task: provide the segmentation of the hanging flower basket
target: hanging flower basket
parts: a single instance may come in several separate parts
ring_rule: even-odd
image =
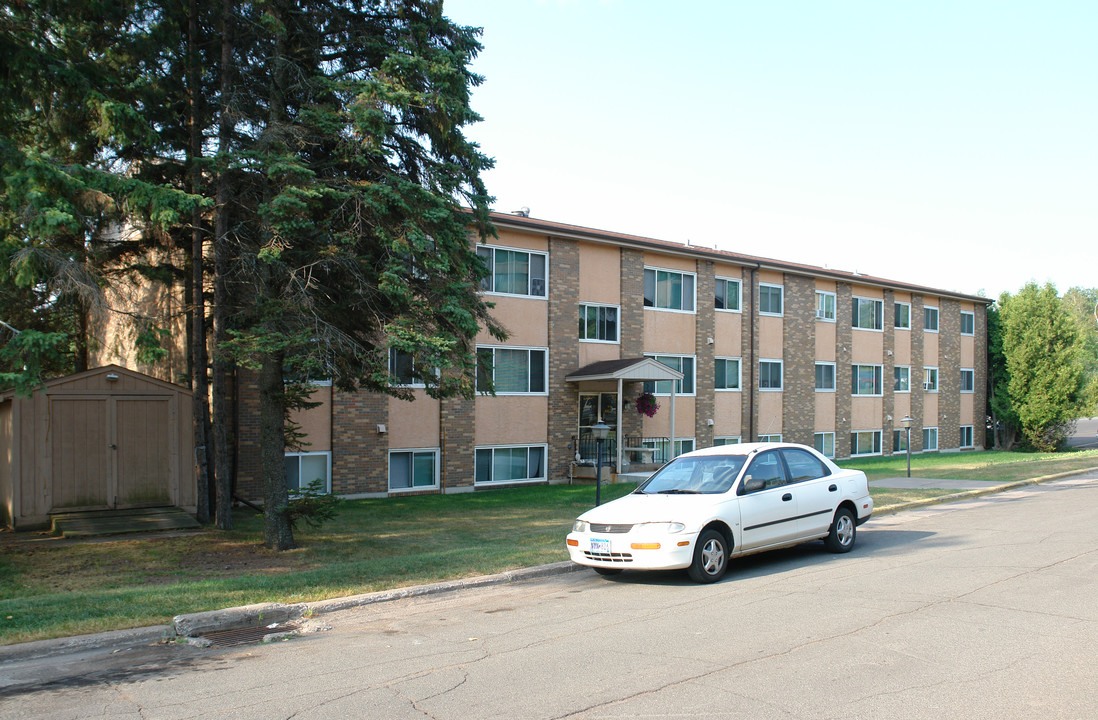
[[[646,392],[639,395],[634,402],[637,412],[650,418],[654,416],[658,410],[660,406],[657,402],[653,394]]]

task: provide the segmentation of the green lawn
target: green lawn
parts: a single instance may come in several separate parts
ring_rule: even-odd
[[[593,485],[551,485],[470,493],[352,501],[344,504],[336,520],[318,531],[298,529],[298,550],[275,554],[262,548],[262,519],[247,510],[234,513],[236,529],[228,534],[206,529],[197,536],[62,544],[24,533],[0,532],[0,644],[169,622],[172,615],[259,602],[302,602],[490,573],[568,559],[563,540],[575,516],[594,505]],[[913,456],[912,476],[986,480],[993,484],[1098,466],[1098,451],[1042,455],[1011,453],[972,453]],[[905,457],[852,460],[842,465],[861,468],[872,479],[905,475]],[[950,492],[873,490],[877,507]],[[603,485],[603,501],[628,493],[633,485]]]

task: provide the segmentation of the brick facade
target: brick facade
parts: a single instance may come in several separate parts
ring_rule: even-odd
[[[549,329],[549,372],[548,376],[549,402],[548,432],[550,477],[568,477],[575,450],[568,449],[575,433],[579,399],[579,388],[564,378],[578,367],[579,356],[576,328],[577,324],[579,297],[580,258],[577,242],[558,238],[550,244],[549,264],[553,287],[548,299]]]
[[[783,355],[783,403],[782,414],[783,440],[812,446],[814,441],[815,419],[815,281],[811,278],[787,275],[784,282]]]

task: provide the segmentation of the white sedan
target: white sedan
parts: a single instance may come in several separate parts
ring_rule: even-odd
[[[585,512],[575,522],[566,542],[572,560],[607,576],[626,570],[688,569],[692,580],[711,583],[723,577],[730,558],[822,538],[830,552],[848,553],[855,543],[856,527],[870,518],[873,507],[866,476],[861,471],[842,469],[810,447],[786,443],[755,443],[719,446],[691,452],[674,459],[628,495]]]

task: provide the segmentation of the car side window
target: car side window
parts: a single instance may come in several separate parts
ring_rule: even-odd
[[[816,457],[807,451],[795,448],[783,448],[781,452],[786,462],[790,477],[790,482],[794,483],[823,477],[830,474],[829,468]]]
[[[750,476],[755,483],[763,481],[763,490],[784,486],[788,482],[781,459],[776,450],[770,450],[758,454],[752,461],[746,474]]]

